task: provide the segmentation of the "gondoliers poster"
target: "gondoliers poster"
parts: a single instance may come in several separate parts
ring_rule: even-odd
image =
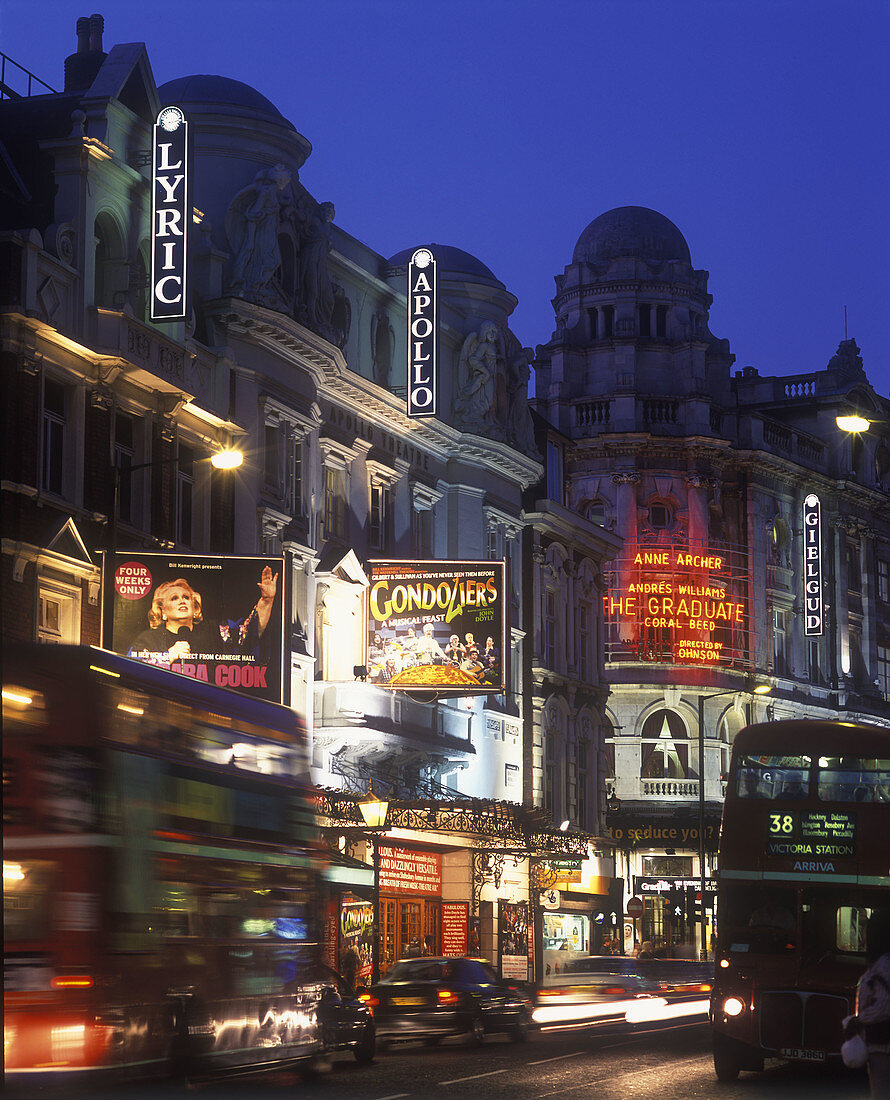
[[[505,564],[501,561],[468,562],[454,561],[373,561],[368,564],[369,594],[368,680],[383,687],[433,693],[444,691],[458,695],[501,694],[506,691],[505,654],[507,593]]]
[[[283,571],[281,558],[253,557],[248,558],[127,552],[110,555],[114,586],[113,625],[111,645],[114,651],[220,687],[276,702],[281,702],[283,635],[282,606]]]

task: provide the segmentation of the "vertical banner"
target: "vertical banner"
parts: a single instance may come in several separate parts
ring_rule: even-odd
[[[281,558],[237,558],[130,552],[121,552],[109,555],[114,587],[112,639],[104,644],[116,652],[160,666],[174,672],[258,698],[280,703],[282,694],[283,644],[282,601],[279,590],[283,565]]]
[[[810,494],[804,499],[803,510],[804,560],[803,564],[805,595],[805,636],[819,636],[823,634],[824,609],[823,604],[823,577],[821,519],[821,502],[816,494]]]
[[[188,124],[181,109],[175,106],[167,106],[160,111],[153,129],[152,174],[152,204],[151,319],[166,321],[186,318],[187,251],[189,222]]]
[[[414,252],[408,266],[408,344],[407,415],[415,418],[435,416],[437,409],[437,265],[432,253],[428,248],[420,248]]]
[[[340,944],[339,971],[353,989],[359,986],[367,986],[371,985],[373,938],[373,904],[346,896],[341,903],[340,916]]]
[[[443,956],[459,957],[468,954],[468,903],[442,903],[442,952]]]
[[[528,908],[525,903],[511,903],[500,901],[498,917],[498,946],[500,974],[503,978],[527,982],[529,971],[529,933],[527,917]]]

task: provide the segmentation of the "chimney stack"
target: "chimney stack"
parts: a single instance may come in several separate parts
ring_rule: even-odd
[[[104,28],[104,19],[100,14],[78,18],[76,23],[77,43],[77,51],[65,59],[65,92],[86,91],[92,84],[106,56],[102,48],[102,39]]]

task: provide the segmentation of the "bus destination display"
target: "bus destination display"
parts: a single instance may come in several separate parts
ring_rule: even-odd
[[[767,818],[765,854],[769,856],[793,857],[797,860],[822,861],[833,859],[850,859],[856,856],[856,817],[854,813],[826,810],[796,810],[769,811]],[[834,867],[824,866],[817,868],[803,866],[803,870],[832,870]]]

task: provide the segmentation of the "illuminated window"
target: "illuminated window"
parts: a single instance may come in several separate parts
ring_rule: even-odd
[[[40,577],[38,598],[37,642],[49,644],[80,644],[80,617],[81,595],[80,589],[74,585],[66,585]]]
[[[661,710],[649,716],[643,724],[641,754],[641,777],[651,779],[674,778],[686,778],[689,768],[689,747],[688,732],[680,716],[671,711]]]

